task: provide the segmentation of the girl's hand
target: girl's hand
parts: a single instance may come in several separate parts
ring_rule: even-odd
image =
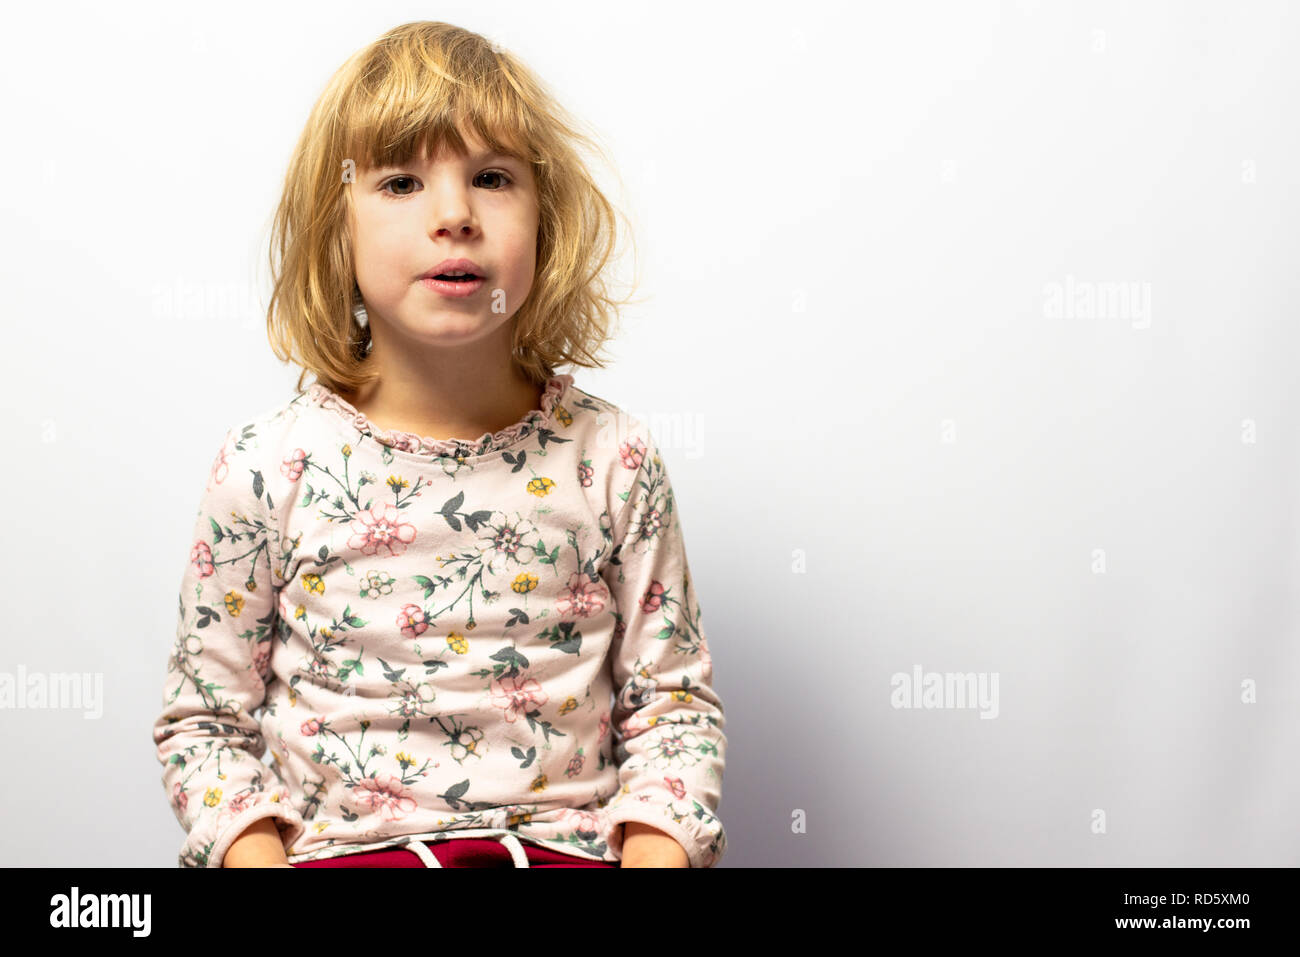
[[[674,867],[689,868],[689,858],[685,850],[676,840],[660,830],[638,822],[625,822],[621,867]]]

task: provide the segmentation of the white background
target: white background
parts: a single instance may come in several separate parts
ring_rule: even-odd
[[[62,710],[0,710],[0,864],[173,866],[183,836],[164,793],[152,743],[197,499],[227,426],[287,400],[298,373],[274,359],[265,338],[268,230],[291,149],[324,82],[347,56],[399,23],[435,17],[482,33],[519,55],[607,145],[617,167],[600,175],[635,227],[639,292],[605,370],[574,370],[578,385],[651,420],[672,475],[727,721],[726,865],[1294,865],[1300,862],[1300,603],[1298,297],[1300,10],[1284,3],[656,3],[438,3],[64,4],[7,11],[0,52],[5,434],[0,671],[102,673],[103,718]],[[891,675],[924,671],[998,674],[999,714],[891,707]],[[1149,311],[1052,314],[1052,289],[1099,289],[1125,283],[1149,296]]]

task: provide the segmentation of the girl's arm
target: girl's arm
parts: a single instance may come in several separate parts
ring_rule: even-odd
[[[726,834],[717,815],[725,757],[724,710],[713,687],[711,659],[687,562],[682,526],[666,468],[648,428],[636,423],[620,457],[626,468],[615,479],[615,487],[625,489],[626,501],[611,525],[614,547],[602,573],[621,619],[611,651],[616,700],[611,722],[619,741],[615,752],[621,788],[604,807],[612,822],[638,826],[624,827],[624,866],[636,866],[639,859],[659,861],[682,859],[662,842],[668,837],[678,845],[689,867],[709,867],[725,852]]]
[[[233,841],[225,855],[223,867],[268,867],[288,863],[281,836],[278,828],[273,819],[261,818],[252,824]]]
[[[280,853],[304,832],[304,823],[274,769],[259,761],[267,749],[253,712],[264,703],[277,616],[278,588],[272,569],[279,556],[274,501],[257,454],[258,424],[231,430],[213,464],[199,507],[179,595],[178,625],[164,689],[163,710],[154,723],[153,738],[163,770],[162,781],[173,810],[188,835],[178,855],[181,866],[220,867],[233,844],[259,820],[274,818],[284,825]],[[234,860],[243,860],[250,849],[265,848],[265,827],[242,838]]]
[[[621,867],[690,867],[689,858],[684,848],[673,838],[662,831],[636,821],[629,821],[622,825],[624,832]]]

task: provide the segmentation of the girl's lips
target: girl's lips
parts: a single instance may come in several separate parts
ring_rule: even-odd
[[[425,287],[442,295],[453,298],[461,298],[470,296],[480,289],[486,281],[481,277],[466,281],[439,280],[435,278],[424,278],[420,280]]]

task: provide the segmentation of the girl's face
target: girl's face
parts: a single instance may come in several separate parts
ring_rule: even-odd
[[[513,157],[490,154],[478,140],[465,136],[470,155],[459,157],[447,152],[399,167],[359,170],[351,187],[353,199],[349,220],[357,279],[376,340],[391,337],[394,345],[411,348],[461,346],[498,334],[504,344],[511,341],[506,325],[529,293],[534,277],[539,216],[536,188],[530,163]],[[446,260],[464,258],[477,265],[471,271],[484,278],[476,290],[460,296],[445,294],[421,278]]]

